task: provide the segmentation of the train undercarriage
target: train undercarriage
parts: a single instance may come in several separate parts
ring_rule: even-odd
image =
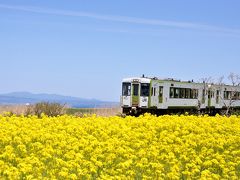
[[[207,114],[211,116],[215,116],[217,114],[222,115],[224,115],[229,114],[227,115],[236,114],[240,114],[240,107],[236,108],[232,108],[228,110],[227,107],[220,108],[218,109],[214,107],[208,107],[203,109],[195,108],[173,108],[165,109],[149,108],[131,107],[123,107],[122,109],[122,113],[126,115],[138,116],[145,113],[149,113],[157,115],[179,115],[183,114],[196,115],[200,115]],[[227,112],[228,111],[230,112]]]

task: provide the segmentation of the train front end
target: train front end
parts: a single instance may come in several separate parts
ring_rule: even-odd
[[[147,78],[127,78],[122,80],[122,89],[121,104],[123,111],[124,114],[136,114],[141,112],[148,108],[149,104],[150,84],[151,79]]]

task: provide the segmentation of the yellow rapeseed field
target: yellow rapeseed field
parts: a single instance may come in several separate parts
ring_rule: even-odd
[[[214,117],[202,116],[171,116],[167,115],[158,117],[148,114],[138,117],[99,117],[95,116],[79,118],[65,115],[57,117],[48,117],[43,115],[40,119],[35,116],[23,117],[25,116],[12,116],[0,115],[0,175],[1,179],[240,179],[240,117],[236,116],[226,117],[218,116]]]

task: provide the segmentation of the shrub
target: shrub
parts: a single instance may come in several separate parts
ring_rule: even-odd
[[[60,115],[64,114],[65,110],[65,105],[63,105],[59,103],[44,102],[40,102],[33,105],[29,106],[25,113],[27,115],[33,114],[34,115],[38,115],[36,116],[41,117],[42,112],[43,113],[48,116],[52,116],[51,117]]]

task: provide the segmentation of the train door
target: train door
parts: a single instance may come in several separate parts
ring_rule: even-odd
[[[151,89],[151,106],[153,107],[157,107],[158,103],[158,99],[159,89],[158,90],[157,86],[153,86]]]
[[[135,107],[139,106],[139,83],[133,83],[132,86],[132,106],[136,106]]]
[[[216,106],[219,106],[220,98],[220,90],[216,90]]]
[[[148,107],[149,103],[150,84],[148,83],[141,83],[140,92],[139,107],[146,108]]]
[[[215,91],[211,89],[210,90],[209,88],[207,97],[208,99],[208,105],[206,106],[211,107],[215,106],[216,102],[215,95]]]
[[[131,105],[131,83],[127,82],[123,82],[122,85],[122,90],[121,105],[124,107],[130,107]]]
[[[211,90],[208,90],[208,97],[207,95],[208,99],[207,103],[208,101],[208,105],[206,106],[211,107]]]
[[[205,108],[207,99],[206,92],[207,92],[204,88],[202,91],[202,96],[201,103]]]
[[[211,98],[210,96],[211,100],[211,106],[214,107],[216,106],[216,100],[215,96],[216,98],[216,93],[215,89],[212,89],[211,92]]]
[[[159,96],[158,101],[159,99],[158,103],[161,104],[163,103],[163,86],[159,86],[159,94],[158,92]]]

